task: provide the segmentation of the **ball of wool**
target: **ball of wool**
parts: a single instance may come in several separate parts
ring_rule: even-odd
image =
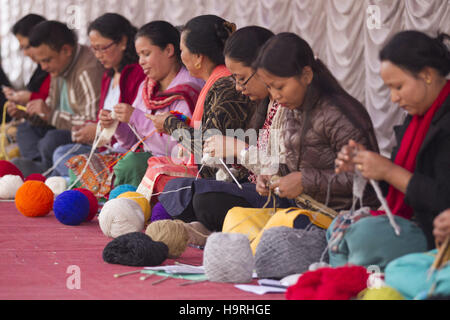
[[[252,277],[254,266],[254,259],[249,240],[244,234],[232,233],[224,233],[218,232],[210,235],[207,240],[204,251],[203,262],[205,270],[205,274],[210,281],[215,282],[247,283],[252,281]]]
[[[90,190],[83,188],[76,188],[72,190],[74,190],[78,191],[82,193],[88,198],[89,204],[89,213],[85,221],[91,221],[95,216],[98,212],[99,207],[98,203],[98,199],[95,196]]]
[[[89,200],[84,194],[79,191],[73,190],[69,190],[63,192],[55,198],[53,209],[55,215],[58,220],[65,225],[74,226],[80,225],[81,223],[85,221],[89,214]]]
[[[117,198],[126,198],[134,201],[138,203],[138,204],[141,208],[144,214],[145,220],[145,222],[149,221],[151,213],[151,208],[150,203],[145,197],[145,196],[137,192],[129,191],[128,191],[119,195]]]
[[[264,231],[256,249],[255,256],[255,268],[259,278],[275,278],[280,279],[289,275],[301,273],[308,271],[310,265],[315,262],[320,261],[322,254],[327,246],[326,235],[326,231],[314,226],[307,230],[301,229],[296,229],[282,226],[280,227],[273,227]]]
[[[367,270],[361,266],[346,266],[335,268],[321,268],[315,271],[310,271],[306,272],[300,277],[295,285],[288,287],[286,294],[287,300],[348,300],[356,297],[362,291],[367,288],[367,282],[369,274]]]
[[[45,184],[52,190],[56,197],[62,193],[67,190],[67,182],[65,178],[61,177],[55,177],[57,176],[53,177],[48,177],[50,178],[46,179]]]
[[[143,231],[145,224],[144,215],[140,206],[135,201],[125,198],[117,198],[106,202],[101,211],[98,217],[100,228],[105,235],[109,237],[115,238],[128,233],[135,232],[139,232]]]
[[[23,184],[23,181],[21,177],[17,175],[6,175],[0,178],[0,199],[9,200],[10,200],[14,199],[17,191]]]
[[[398,291],[391,287],[387,286],[382,286],[384,287],[376,288],[369,288],[365,290],[364,290],[358,295],[358,299],[361,300],[405,300],[405,299]]]
[[[141,232],[132,232],[118,237],[107,244],[103,251],[103,260],[108,263],[113,264],[117,264],[131,266],[154,266],[159,265],[167,259],[168,249],[164,243],[154,241],[147,235]]]
[[[158,203],[156,203],[151,211],[151,222],[153,222],[163,220],[171,220],[173,219],[165,209],[159,201]]]
[[[131,191],[131,192],[135,192],[137,189],[135,186],[127,184],[123,184],[116,187],[112,190],[111,191],[109,195],[109,200],[115,199],[116,198],[123,193]]]
[[[165,243],[169,250],[169,258],[178,258],[186,249],[188,244],[189,238],[189,234],[184,226],[184,222],[179,220],[161,220],[149,224],[145,232],[149,236],[155,241],[159,241]]]
[[[23,175],[20,169],[15,165],[12,162],[4,160],[0,160],[0,177],[2,177],[6,175],[17,175],[24,179]]]
[[[15,203],[16,207],[24,216],[31,217],[39,217],[47,215],[52,209],[54,200],[54,194],[50,188],[43,182],[39,181],[27,181],[17,190],[15,199]]]
[[[29,175],[28,175],[25,180],[26,181],[39,181],[44,182],[48,179],[46,177],[39,173],[34,173]]]

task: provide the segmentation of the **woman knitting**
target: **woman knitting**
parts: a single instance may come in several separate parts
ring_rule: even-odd
[[[391,159],[386,158],[373,151],[367,150],[361,144],[351,141],[341,149],[336,160],[336,173],[359,170],[364,178],[385,182],[387,188],[387,202],[393,215],[416,221],[425,234],[430,248],[434,248],[433,229],[433,220],[441,212],[450,207],[450,199],[447,194],[450,187],[450,82],[446,78],[450,71],[450,53],[443,40],[449,35],[440,35],[436,40],[418,31],[406,31],[396,34],[380,52],[381,68],[381,77],[391,92],[391,100],[409,114],[402,125],[394,128],[397,146],[392,153]],[[371,212],[375,215],[384,214],[384,211]]]

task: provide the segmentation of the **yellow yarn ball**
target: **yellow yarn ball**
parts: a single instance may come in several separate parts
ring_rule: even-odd
[[[179,220],[159,220],[149,224],[145,232],[153,241],[159,241],[164,243],[168,246],[169,250],[168,254],[169,258],[178,258],[186,250],[189,240],[189,236],[188,232],[185,227],[183,222]]]
[[[135,192],[130,191],[121,194],[116,198],[126,198],[135,201],[141,208],[144,214],[145,220],[145,222],[149,221],[151,216],[151,209],[150,202],[141,194],[137,192]]]
[[[380,288],[369,288],[363,291],[358,295],[358,299],[361,300],[405,300],[405,299],[398,291],[393,288],[386,286],[384,286]]]

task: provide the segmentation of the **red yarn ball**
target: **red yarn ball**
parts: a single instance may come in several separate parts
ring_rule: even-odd
[[[25,182],[28,181],[38,181],[45,182],[47,178],[41,174],[37,173],[33,173],[26,177]]]
[[[94,218],[98,211],[98,200],[95,196],[90,190],[83,188],[76,188],[72,190],[76,190],[79,191],[82,193],[88,198],[89,204],[89,212],[88,216],[85,221],[90,221]]]
[[[21,177],[23,181],[24,178],[22,173],[12,162],[4,160],[0,160],[0,177],[2,177],[6,175],[17,175]]]
[[[15,197],[15,201],[16,207],[24,216],[31,217],[41,217],[46,215],[52,211],[54,199],[54,194],[50,188],[44,183],[40,181],[26,181],[17,191]]]
[[[369,275],[368,271],[363,266],[346,266],[335,268],[322,268],[315,271],[309,271],[303,274],[295,285],[291,286],[287,289],[286,296],[287,300],[348,300],[357,296],[359,292],[367,288],[367,282]]]

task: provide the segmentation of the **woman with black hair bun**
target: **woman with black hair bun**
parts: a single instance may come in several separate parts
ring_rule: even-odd
[[[199,95],[191,120],[189,124],[169,113],[149,116],[159,132],[175,136],[184,149],[188,157],[174,161],[173,159],[153,157],[149,159],[147,172],[137,190],[150,199],[154,193],[162,192],[167,182],[178,177],[196,177],[203,157],[203,142],[211,132],[225,134],[227,129],[246,129],[254,109],[248,98],[240,94],[236,89],[230,71],[226,68],[223,53],[225,43],[228,38],[235,30],[234,25],[215,15],[202,15],[192,19],[183,27],[180,40],[181,58],[184,65],[192,76],[205,81],[205,85]],[[204,167],[200,173],[203,178],[215,177],[217,169],[210,167]],[[151,201],[157,201],[156,196]]]
[[[445,43],[449,36],[441,33],[436,39],[418,31],[402,31],[393,37],[380,52],[381,67],[380,74],[385,84],[390,90],[392,102],[405,110],[408,114],[403,124],[393,128],[398,145],[394,148],[390,160],[375,152],[368,150],[354,141],[343,147],[336,160],[337,172],[347,172],[357,170],[366,178],[381,181],[387,195],[386,200],[393,215],[417,222],[427,238],[429,248],[436,246],[433,237],[433,219],[443,211],[450,208],[450,198],[448,194],[450,187],[450,82],[447,78],[450,72],[450,52]],[[371,213],[375,215],[385,215],[384,211]]]

